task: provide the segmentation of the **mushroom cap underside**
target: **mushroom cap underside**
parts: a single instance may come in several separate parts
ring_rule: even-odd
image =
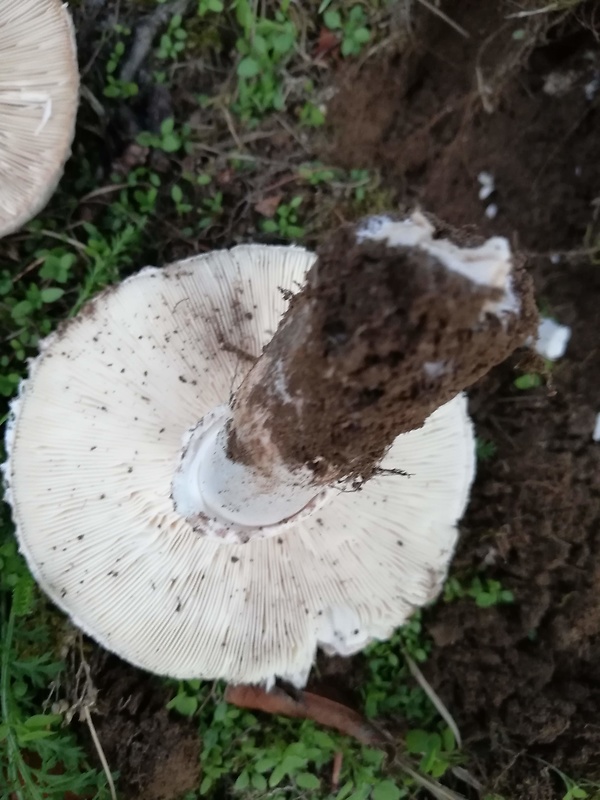
[[[148,268],[99,296],[44,343],[15,404],[7,436],[9,459],[3,469],[21,548],[41,587],[85,632],[127,661],[154,672],[180,678],[219,678],[238,683],[270,683],[278,676],[301,686],[306,680],[318,646],[346,655],[358,651],[374,638],[384,638],[439,592],[457,539],[456,523],[464,511],[474,471],[474,438],[464,396],[458,396],[432,414],[421,429],[398,436],[382,464],[382,471],[357,491],[336,491],[320,509],[277,536],[236,545],[205,537],[173,509],[172,482],[187,434],[205,414],[228,402],[256,357],[272,336],[287,305],[285,290],[297,291],[315,256],[299,248],[250,245],[197,257],[162,269]]]
[[[3,0],[0,4],[0,236],[7,235],[22,226],[46,205],[60,178],[73,140],[78,102],[79,79],[74,30],[70,14],[62,0]]]

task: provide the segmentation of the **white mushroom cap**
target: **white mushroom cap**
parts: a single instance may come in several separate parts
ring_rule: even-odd
[[[74,30],[69,13],[61,0],[1,0],[0,5],[0,237],[18,229],[46,205],[61,176],[73,140],[78,100],[79,80]]]
[[[191,522],[174,509],[173,484],[185,446],[199,420],[227,403],[252,363],[242,353],[258,356],[273,334],[286,305],[281,289],[296,290],[315,257],[302,249],[251,245],[205,255],[161,269],[148,268],[98,297],[44,344],[16,401],[7,436],[9,460],[3,467],[21,548],[39,584],[76,624],[110,650],[146,670],[181,678],[220,678],[232,682],[269,684],[278,676],[303,686],[319,645],[328,651],[351,655],[374,638],[384,638],[440,590],[457,538],[456,524],[465,508],[474,471],[474,438],[463,395],[435,411],[421,429],[398,437],[381,466],[385,469],[358,491],[331,490],[314,512],[300,515],[275,535],[238,544],[205,535],[202,518]],[[410,477],[389,473],[393,469],[409,472]]]

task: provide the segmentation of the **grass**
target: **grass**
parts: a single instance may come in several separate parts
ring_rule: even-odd
[[[199,795],[236,795],[246,797],[270,796],[282,800],[299,796],[316,800],[325,797],[334,797],[338,800],[393,800],[413,796],[418,785],[400,766],[387,760],[384,752],[359,745],[334,733],[316,728],[311,722],[261,717],[228,705],[222,701],[222,687],[194,681],[178,682],[168,707],[186,716],[193,716],[197,720],[203,748],[201,758],[203,777]],[[364,680],[361,688],[367,713],[379,717],[398,714],[413,724],[406,736],[406,749],[424,774],[436,778],[445,774],[451,766],[461,761],[452,733],[437,717],[425,693],[412,682],[403,656],[406,651],[423,662],[429,646],[423,639],[418,614],[409,625],[397,632],[390,641],[373,645],[364,655]],[[332,765],[341,758],[340,771],[332,787]]]
[[[54,625],[47,617],[44,600],[40,597],[22,559],[18,554],[8,521],[4,518],[0,539],[0,611],[1,629],[0,652],[1,675],[0,680],[0,706],[2,713],[0,728],[0,799],[5,800],[45,800],[49,798],[63,799],[66,792],[102,800],[109,797],[105,776],[91,765],[87,754],[72,732],[65,726],[65,713],[53,713],[41,699],[48,696],[63,667],[56,649],[57,643]]]
[[[325,121],[323,98],[332,61],[362,57],[376,42],[390,9],[385,3],[309,2],[304,10],[287,0],[257,4],[242,0],[199,0],[185,17],[173,16],[157,36],[147,60],[149,78],[122,78],[139,12],[151,12],[160,2],[139,1],[88,46],[96,56],[87,64],[78,135],[64,180],[48,208],[23,230],[0,244],[0,394],[3,418],[39,342],[98,292],[148,263],[158,264],[243,240],[298,241],[313,247],[322,231],[344,219],[390,207],[394,200],[377,175],[362,169],[340,170],[318,160],[306,136],[321,136]],[[68,725],[78,701],[64,692],[70,675],[64,656],[70,628],[40,595],[16,547],[6,507],[0,519],[0,708],[0,800],[64,800],[66,792],[96,800],[111,797],[107,779]],[[222,686],[189,681],[172,684],[171,711],[195,720],[202,743],[202,787],[187,798],[233,796],[240,798],[370,800],[397,800],[416,797],[420,787],[398,761],[305,722],[262,718],[224,704]],[[372,645],[357,662],[361,671],[360,699],[367,715],[395,725],[401,719],[406,750],[423,774],[439,780],[464,761],[452,734],[410,672],[405,655],[418,664],[426,662],[431,647],[418,614],[388,641]],[[113,131],[125,108],[135,115],[136,103],[154,86],[164,87],[173,101],[167,113],[144,128],[148,113],[142,113],[124,155],[105,143],[119,138]],[[493,581],[474,575],[467,584],[449,581],[445,599],[466,598],[481,606],[513,602],[509,592]],[[586,790],[562,776],[570,800]],[[493,457],[493,443],[480,443],[480,459]],[[324,39],[328,47],[313,61]]]

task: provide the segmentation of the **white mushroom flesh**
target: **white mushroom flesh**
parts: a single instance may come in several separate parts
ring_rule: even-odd
[[[551,361],[557,360],[563,357],[565,353],[571,337],[571,329],[567,326],[562,325],[549,318],[541,318],[538,326],[537,337],[534,344],[535,350],[541,356]]]
[[[499,300],[485,302],[482,308],[482,314],[492,313],[502,319],[507,314],[518,314],[520,310],[520,302],[513,289],[512,258],[509,242],[503,237],[492,237],[477,247],[461,247],[446,239],[435,239],[435,228],[421,212],[415,212],[404,220],[397,221],[385,216],[376,216],[368,218],[364,226],[357,231],[357,239],[359,243],[366,240],[384,241],[391,247],[415,247],[426,252],[435,258],[449,270],[456,272],[476,284],[501,290],[502,294]]]

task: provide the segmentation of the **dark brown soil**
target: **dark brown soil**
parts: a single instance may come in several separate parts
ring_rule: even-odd
[[[253,369],[239,395],[231,447],[234,458],[265,449],[251,447],[263,435],[256,423],[267,407],[271,438],[285,462],[292,468],[310,465],[320,480],[370,477],[397,435],[417,428],[435,410],[501,362],[536,331],[537,316],[529,276],[516,266],[511,282],[519,304],[519,313],[483,313],[484,304],[500,301],[505,291],[477,284],[451,270],[426,252],[373,241],[356,242],[361,224],[340,227],[319,249],[317,261],[308,273],[306,286],[294,298],[277,332],[265,350],[267,374],[261,362]],[[423,367],[429,363],[436,368],[432,374]]]
[[[480,466],[454,570],[460,576],[483,570],[515,593],[516,604],[480,610],[471,600],[440,605],[428,615],[428,628],[436,643],[426,674],[456,718],[470,748],[476,753],[481,780],[504,797],[537,800],[562,797],[565,790],[543,761],[588,780],[600,780],[600,594],[600,445],[592,441],[593,420],[600,409],[600,269],[583,250],[593,230],[600,179],[600,95],[591,89],[600,64],[597,34],[593,30],[594,3],[582,5],[578,20],[549,30],[524,61],[526,43],[511,36],[524,20],[500,20],[513,5],[449,1],[443,9],[474,35],[467,42],[440,21],[431,20],[408,52],[383,56],[343,84],[332,108],[331,127],[335,153],[341,163],[381,167],[396,190],[399,203],[417,202],[454,225],[474,225],[476,232],[505,234],[528,254],[539,302],[574,332],[566,356],[552,371],[551,384],[525,393],[514,388],[514,363],[497,368],[470,393],[478,435],[496,444],[498,453]],[[495,177],[497,218],[486,219],[476,176],[483,169]],[[488,91],[485,111],[475,74],[485,57]],[[509,57],[518,45],[523,50],[517,60]]]
[[[111,769],[119,771],[119,796],[131,800],[169,800],[179,797],[198,787],[200,776],[200,743],[196,725],[175,714],[170,715],[165,707],[170,696],[163,681],[146,676],[113,657],[99,651],[92,668],[92,677],[98,692],[98,705],[94,720],[99,739]]]

